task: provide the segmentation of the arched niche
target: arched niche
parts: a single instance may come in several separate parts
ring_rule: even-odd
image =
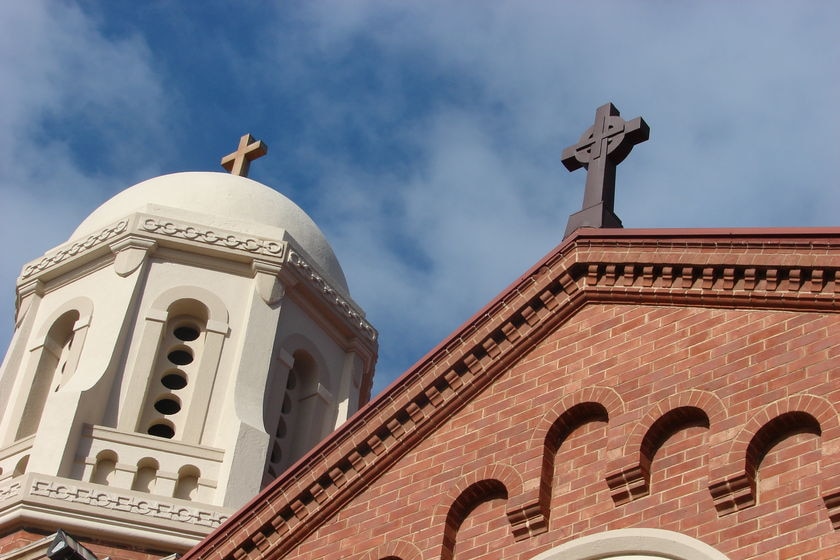
[[[159,468],[159,462],[153,458],[147,457],[140,460],[137,464],[137,468],[132,485],[132,490],[148,493],[153,492]]]
[[[30,349],[31,358],[25,367],[17,392],[26,396],[12,406],[14,417],[21,419],[14,434],[14,439],[19,440],[34,434],[37,430],[50,394],[56,392],[68,382],[75,372],[92,315],[92,304],[88,298],[74,298],[55,310],[43,323],[34,339],[34,343]]]
[[[216,295],[203,287],[188,285],[184,285],[168,289],[160,294],[155,300],[150,309],[149,314],[156,313],[176,314],[195,309],[195,307],[188,307],[191,301],[200,302],[200,308],[206,315],[206,320],[211,324],[207,327],[226,331],[229,318],[228,312],[224,302]]]
[[[229,313],[223,301],[215,294],[199,286],[183,285],[166,290],[157,296],[140,321],[141,334],[138,348],[131,363],[127,367],[129,379],[127,388],[123,388],[117,428],[124,431],[137,431],[165,438],[173,438],[186,443],[197,444],[201,439],[224,342],[229,332]],[[134,395],[145,395],[143,399],[129,398]],[[181,362],[190,366],[187,372]]]
[[[180,499],[193,501],[198,499],[199,485],[199,481],[201,474],[198,468],[192,465],[185,465],[179,469],[177,482],[173,493],[173,497]]]
[[[95,465],[91,475],[91,482],[107,486],[112,484],[118,460],[117,454],[110,450],[105,450],[97,454]]]
[[[304,337],[298,335],[286,340],[278,355],[270,372],[269,385],[263,405],[263,413],[265,428],[270,437],[266,466],[263,478],[263,486],[277,476],[328,433],[334,420],[328,412],[333,409],[333,395],[322,382],[328,373],[323,359],[315,346]]]

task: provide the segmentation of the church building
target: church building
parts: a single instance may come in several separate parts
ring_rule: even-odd
[[[86,219],[67,243],[24,269],[18,284],[17,330],[2,370],[0,444],[0,560],[42,557],[49,532],[64,528],[99,558],[150,560],[168,553],[185,553],[182,560],[659,560],[834,559],[840,557],[840,278],[840,228],[777,229],[624,229],[614,211],[615,167],[650,133],[642,118],[625,121],[610,103],[597,110],[595,124],[561,157],[568,170],[587,169],[583,209],[571,217],[562,242],[374,399],[367,402],[376,354],[376,333],[350,298],[339,264],[317,227],[290,201],[242,176],[256,144],[246,135],[229,166],[234,174],[179,174],[152,179],[119,194]]]

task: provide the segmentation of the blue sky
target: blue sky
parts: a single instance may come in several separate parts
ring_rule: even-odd
[[[344,267],[352,294],[381,333],[375,392],[380,390],[562,240],[567,218],[581,206],[585,176],[564,170],[559,154],[592,124],[596,107],[612,100],[627,119],[642,115],[651,127],[651,140],[637,147],[619,169],[615,209],[626,227],[840,226],[840,114],[836,103],[840,96],[840,2],[818,2],[398,2],[347,0],[328,2],[78,2],[33,0],[6,5],[0,24],[0,233],[5,241],[0,270],[0,350],[5,348],[13,330],[14,282],[23,265],[63,242],[90,211],[118,191],[151,176],[185,170],[221,170],[218,163],[246,131],[269,143],[269,155],[252,165],[250,176],[283,192],[307,211],[326,233]]]

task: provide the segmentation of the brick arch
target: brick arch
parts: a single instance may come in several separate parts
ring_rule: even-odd
[[[360,560],[421,560],[423,556],[421,550],[414,544],[406,541],[398,540],[387,542],[378,546],[360,557]]]
[[[441,560],[453,560],[457,534],[462,524],[475,508],[488,501],[501,498],[507,499],[508,495],[507,489],[499,480],[491,479],[485,479],[468,486],[452,503],[446,517],[443,534],[443,542],[441,552]]]
[[[616,504],[626,503],[649,493],[650,468],[655,454],[665,441],[680,430],[693,426],[703,426],[710,430],[709,440],[711,444],[725,438],[722,428],[726,412],[721,400],[711,392],[695,389],[672,395],[654,404],[644,417],[635,424],[629,435],[618,430],[611,431],[610,450],[615,452],[615,458],[608,465],[606,481],[610,489],[611,495]]]
[[[432,526],[441,528],[443,534],[440,558],[444,560],[451,560],[458,529],[469,514],[480,504],[493,499],[502,498],[507,499],[512,496],[520,496],[523,491],[522,479],[517,471],[512,467],[500,464],[491,464],[482,467],[464,476],[456,482],[444,496],[435,511],[432,521]],[[506,509],[506,516],[513,527],[518,511],[512,511],[509,500]]]
[[[612,388],[599,386],[591,386],[566,395],[552,407],[547,410],[539,422],[532,436],[529,447],[532,449],[537,447],[541,448],[549,434],[550,430],[556,425],[564,413],[577,405],[585,403],[594,403],[600,405],[610,417],[616,416],[624,412],[626,406],[616,390]]]
[[[537,424],[527,445],[528,456],[519,466],[526,488],[524,493],[510,496],[509,509],[515,540],[522,540],[547,531],[554,469],[554,458],[562,443],[573,431],[589,421],[605,421],[624,412],[625,406],[617,391],[609,387],[591,386],[566,395],[545,412]]]
[[[836,408],[826,399],[811,395],[795,395],[770,404],[753,414],[731,442],[724,442],[712,449],[712,463],[709,489],[720,516],[756,504],[755,476],[766,453],[779,441],[796,432],[806,431],[820,436],[822,455],[820,461],[822,476],[821,491],[834,523],[840,522],[840,466],[840,421]]]
[[[796,433],[808,433],[818,436],[822,436],[822,430],[820,424],[815,417],[806,412],[799,411],[783,412],[763,425],[750,440],[746,450],[745,471],[753,478],[757,477],[758,470],[766,455],[777,443]]]

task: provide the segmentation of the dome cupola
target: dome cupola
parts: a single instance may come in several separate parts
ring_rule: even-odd
[[[175,219],[185,219],[222,231],[234,231],[275,240],[293,239],[300,250],[310,257],[313,265],[337,288],[346,294],[348,290],[344,274],[332,248],[314,221],[297,205],[284,195],[267,186],[248,178],[225,173],[207,172],[183,172],[160,176],[142,182],[122,191],[101,205],[86,218],[71,235],[70,241],[97,233],[118,220],[137,212]]]

